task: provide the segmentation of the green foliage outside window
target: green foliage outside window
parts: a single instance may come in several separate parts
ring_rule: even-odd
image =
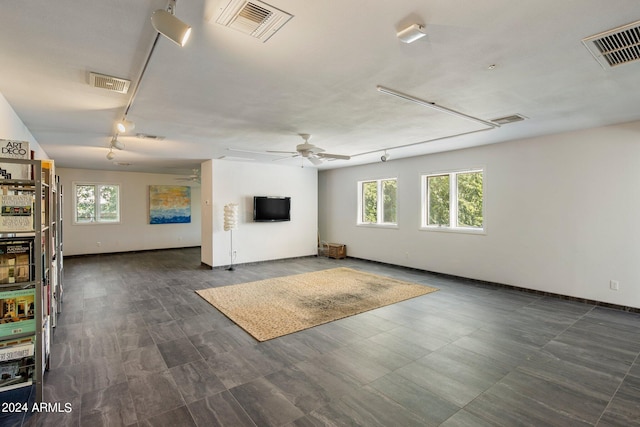
[[[383,199],[383,211],[384,215],[383,220],[384,223],[397,223],[397,215],[396,211],[397,201],[397,180],[388,180],[382,181]]]
[[[362,221],[365,223],[377,223],[377,181],[371,181],[362,183],[362,187],[363,207],[362,212],[363,216]]]
[[[441,175],[437,176],[432,176],[428,177],[428,225],[449,226],[450,220],[450,180],[449,175]]]
[[[383,180],[365,181],[359,183],[361,194],[361,214],[360,223],[367,224],[397,224],[397,179],[383,179]]]
[[[483,207],[483,171],[471,171],[469,172],[455,172],[439,175],[426,176],[426,183],[427,199],[426,226],[432,226],[459,228],[484,228]]]
[[[458,220],[457,225],[460,227],[483,227],[483,177],[482,172],[471,172],[469,173],[459,173],[457,176],[458,202]]]
[[[76,222],[91,222],[95,221],[95,185],[76,185]]]
[[[118,187],[110,185],[108,186],[100,186],[100,219],[103,221],[119,221],[118,196]]]
[[[75,185],[76,195],[76,222],[80,223],[113,222],[117,222],[120,220],[119,215],[119,185],[79,184]]]

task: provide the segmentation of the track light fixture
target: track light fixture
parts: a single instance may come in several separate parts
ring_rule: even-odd
[[[119,150],[123,150],[125,147],[124,143],[123,143],[120,141],[118,141],[117,136],[114,136],[111,141],[110,146],[111,148],[115,148]]]
[[[170,0],[167,10],[158,9],[152,14],[151,18],[152,24],[155,30],[180,46],[184,46],[188,40],[191,33],[191,27],[179,19],[175,15],[175,10],[176,0]]]
[[[113,152],[113,148],[111,148],[106,156],[106,158],[109,160],[113,160],[115,157],[115,153]]]
[[[385,150],[384,154],[381,157],[381,161],[384,162],[388,161],[389,160],[391,156],[388,154],[386,150]]]
[[[426,36],[426,34],[423,26],[419,24],[413,24],[397,32],[397,36],[402,42],[407,43],[411,43],[421,38]]]
[[[118,133],[127,133],[132,131],[135,127],[135,123],[131,121],[124,119],[122,120],[116,124],[116,128]]]

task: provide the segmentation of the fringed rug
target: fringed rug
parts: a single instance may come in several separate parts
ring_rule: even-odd
[[[433,287],[403,281],[347,268],[338,268],[326,270],[195,291],[202,297],[259,341],[264,341],[408,299],[436,291]]]

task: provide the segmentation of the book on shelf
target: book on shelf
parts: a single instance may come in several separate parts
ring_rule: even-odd
[[[9,232],[32,231],[34,230],[33,210],[34,202],[33,194],[0,194],[0,232]]]
[[[31,385],[33,380],[33,376],[35,371],[35,337],[31,336],[20,340],[13,340],[0,342],[0,391],[5,391],[19,387]]]
[[[31,165],[25,164],[2,162],[1,158],[30,159],[29,141],[21,141],[4,139],[0,139],[0,179],[13,180],[26,180],[31,179]]]
[[[9,339],[13,336],[35,332],[35,288],[6,291],[0,292],[0,340]]]
[[[27,282],[35,279],[32,274],[34,266],[33,261],[33,238],[16,239],[0,239],[0,284],[6,284]]]

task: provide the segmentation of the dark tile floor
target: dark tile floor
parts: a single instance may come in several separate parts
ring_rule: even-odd
[[[233,272],[201,268],[199,248],[80,257],[65,260],[65,307],[54,337],[50,370],[45,377],[45,397],[48,402],[71,403],[72,412],[3,418],[1,425],[52,426],[377,426],[499,426],[640,425],[640,315],[352,259],[334,260],[313,257],[240,266]],[[260,344],[195,294],[194,290],[335,267],[345,266],[439,287],[436,292]]]

